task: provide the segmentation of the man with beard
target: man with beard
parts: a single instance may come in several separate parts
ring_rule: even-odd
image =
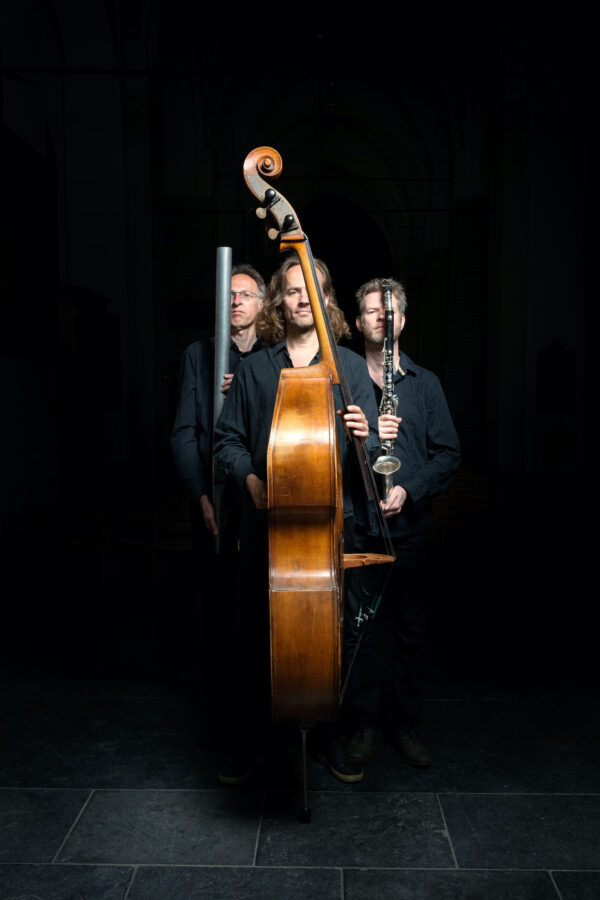
[[[302,270],[297,257],[294,253],[285,260],[270,282],[258,321],[258,331],[270,346],[245,360],[239,369],[215,429],[215,455],[222,470],[244,491],[240,536],[239,596],[245,610],[246,648],[237,706],[233,712],[239,728],[238,746],[219,771],[220,782],[230,784],[241,784],[263,759],[266,736],[269,728],[269,657],[267,511],[267,450],[281,369],[309,366],[320,360],[318,337]],[[354,513],[353,490],[356,481],[347,432],[365,440],[367,452],[376,458],[380,448],[377,433],[377,410],[364,359],[341,346],[338,350],[348,389],[354,402],[341,412],[343,403],[339,387],[334,385],[335,408],[340,411],[337,430],[342,461],[346,551],[352,552],[354,533],[353,519]],[[317,274],[328,309],[336,341],[351,333],[337,304],[328,269],[322,261],[315,260]],[[363,777],[360,766],[345,758],[345,748],[339,745],[335,758],[328,758],[330,769],[343,780],[353,782]]]
[[[350,755],[358,762],[367,762],[373,756],[377,729],[380,721],[404,761],[411,766],[426,767],[432,763],[429,754],[414,731],[421,717],[423,672],[429,656],[426,631],[426,576],[432,548],[432,499],[447,490],[460,461],[459,442],[441,385],[436,375],[414,363],[399,347],[399,338],[405,324],[406,297],[402,284],[392,279],[386,279],[391,288],[394,315],[393,378],[394,394],[398,397],[397,415],[386,414],[379,417],[379,434],[382,442],[394,441],[393,454],[402,464],[392,477],[393,484],[387,497],[381,503],[395,549],[396,559],[378,614],[373,621],[374,631],[362,654],[357,657],[355,677],[347,698],[347,715],[353,723],[353,733],[348,746]],[[360,287],[356,295],[358,303],[357,328],[364,336],[366,360],[377,405],[382,402],[382,352],[385,335],[385,309],[382,279],[373,279]],[[379,677],[373,677],[374,667],[368,660],[374,649],[377,654]]]

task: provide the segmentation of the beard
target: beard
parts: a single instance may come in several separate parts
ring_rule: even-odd
[[[370,327],[363,322],[362,332],[365,342],[373,347],[382,349],[386,335],[386,331],[385,324],[380,330],[376,330]],[[402,320],[395,316],[394,319],[394,343],[398,342],[402,329]]]
[[[297,312],[291,313],[288,311],[284,311],[284,323],[286,328],[292,327],[295,330],[299,332],[305,332],[313,330],[315,326],[314,318],[311,311],[310,314],[298,315]]]

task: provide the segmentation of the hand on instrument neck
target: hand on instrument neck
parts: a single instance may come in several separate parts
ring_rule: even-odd
[[[369,426],[368,421],[364,413],[360,407],[356,405],[350,405],[344,410],[338,410],[337,413],[342,417],[346,430],[350,435],[350,431],[356,437],[366,439],[369,435]]]

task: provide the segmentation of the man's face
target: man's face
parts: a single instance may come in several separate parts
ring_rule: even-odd
[[[314,327],[314,321],[303,274],[300,265],[294,265],[287,270],[285,277],[285,286],[282,304],[282,308],[285,322],[302,331],[309,330]],[[317,267],[317,276],[322,290],[322,274]],[[329,294],[323,294],[326,305],[329,298]]]
[[[356,322],[357,329],[363,334],[366,342],[379,346],[383,346],[385,335],[385,306],[382,291],[374,291],[365,296],[362,313],[357,317]],[[398,339],[405,323],[405,317],[399,313],[398,298],[392,293],[392,306],[394,313],[394,342]]]
[[[258,286],[252,277],[242,274],[235,274],[231,280],[231,328],[244,328],[253,325],[256,320],[258,312],[262,305],[262,301],[258,295]]]

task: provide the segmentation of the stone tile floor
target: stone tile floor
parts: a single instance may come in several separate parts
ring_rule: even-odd
[[[351,787],[338,782],[317,762],[309,759],[310,824],[298,821],[302,798],[300,738],[294,729],[279,731],[268,760],[243,788],[224,788],[217,783],[218,754],[201,700],[182,683],[4,677],[0,682],[2,753],[0,760],[0,898],[147,900],[206,898],[346,900],[432,900],[449,898],[597,900],[600,896],[600,807],[598,685],[523,685],[440,683],[429,685],[421,736],[435,759],[430,770],[415,770],[403,764],[390,746],[381,741],[361,783]]]

